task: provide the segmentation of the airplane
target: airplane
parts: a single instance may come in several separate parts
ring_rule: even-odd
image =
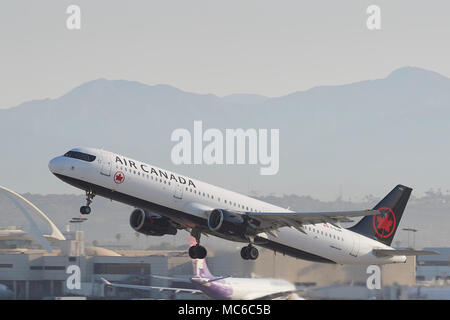
[[[90,205],[96,195],[127,204],[136,208],[130,214],[130,225],[136,231],[147,235],[160,236],[168,234],[175,235],[178,230],[186,230],[196,239],[197,245],[189,248],[189,256],[193,259],[204,259],[207,254],[206,248],[200,245],[201,234],[216,236],[228,240],[249,244],[241,248],[241,258],[255,260],[259,255],[258,246],[300,259],[324,263],[377,265],[406,262],[407,256],[433,254],[438,254],[432,251],[419,251],[410,249],[398,250],[390,246],[411,193],[413,189],[399,184],[372,209],[353,211],[327,212],[295,212],[222,188],[102,149],[88,148],[73,148],[63,155],[53,158],[48,165],[51,172],[61,180],[86,192],[86,204],[80,208],[80,214],[89,214],[91,210]],[[353,217],[363,217],[358,223],[349,228],[342,227],[340,222],[351,222]]]
[[[257,278],[214,277],[209,270],[205,259],[193,259],[192,262],[194,274],[190,279],[156,276],[152,276],[161,279],[193,284],[198,289],[186,289],[167,287],[162,287],[135,285],[112,283],[104,278],[100,278],[106,286],[113,287],[126,288],[151,291],[154,290],[160,291],[187,292],[194,294],[204,293],[207,296],[213,299],[224,300],[266,300],[270,299],[303,300],[296,293],[303,290],[297,290],[294,284],[288,281],[281,279]],[[190,236],[190,247],[195,246],[197,241]]]

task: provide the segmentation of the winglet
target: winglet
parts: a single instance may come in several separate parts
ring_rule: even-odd
[[[105,285],[110,286],[112,285],[109,281],[102,277],[100,278],[101,280]]]

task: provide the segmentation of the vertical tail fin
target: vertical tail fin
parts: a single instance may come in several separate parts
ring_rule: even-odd
[[[397,185],[393,190],[374,207],[374,210],[380,211],[380,214],[375,216],[369,216],[365,217],[354,226],[348,229],[350,230],[383,243],[387,245],[391,244],[409,198],[412,191],[411,188],[401,185]]]
[[[215,277],[210,273],[206,263],[206,259],[192,259],[193,271],[194,277],[198,277],[211,279]],[[189,243],[190,247],[195,246],[197,243],[194,237],[190,236],[189,239]]]

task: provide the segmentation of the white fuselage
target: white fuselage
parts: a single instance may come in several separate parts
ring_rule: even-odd
[[[112,191],[107,197],[141,208],[142,203],[150,203],[168,209],[156,213],[166,216],[184,228],[199,228],[199,223],[203,221],[203,232],[221,236],[204,228],[210,212],[216,208],[247,212],[293,212],[288,210],[256,199],[178,174],[113,153],[103,150],[87,148],[75,149],[95,156],[95,160],[90,162],[63,156],[54,158],[49,164],[50,170],[61,179],[78,187],[78,182],[82,182]],[[393,249],[383,244],[351,231],[326,223],[317,224],[304,226],[305,234],[293,228],[286,227],[281,228],[276,236],[264,233],[259,236],[285,248],[290,248],[323,258],[339,264],[373,264],[402,263],[406,261],[406,256],[378,257],[372,253],[372,249]],[[239,239],[229,239],[239,241]]]
[[[275,295],[286,299],[293,292],[295,292],[296,288],[294,284],[282,279],[277,279],[263,278],[259,279],[255,278],[234,278],[230,277],[223,279],[212,281],[208,281],[212,279],[195,277],[190,279],[195,285],[207,295],[213,298],[218,299],[243,300],[252,300],[266,297],[267,299],[271,295]]]
[[[273,294],[284,292],[295,291],[295,285],[285,280],[279,279],[249,279],[241,278],[237,279],[229,278],[228,282],[234,289],[232,299],[235,300],[250,300],[255,299]]]

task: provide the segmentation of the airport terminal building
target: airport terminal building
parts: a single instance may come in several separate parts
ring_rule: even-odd
[[[153,279],[152,274],[167,276],[170,256],[176,256],[184,253],[174,252],[149,252],[144,256],[133,256],[126,253],[120,254],[108,249],[91,247],[84,248],[83,233],[79,231],[66,233],[67,240],[61,241],[60,248],[53,249],[51,253],[41,249],[19,247],[15,245],[28,241],[18,236],[0,235],[0,282],[12,290],[16,299],[41,299],[49,297],[75,295],[101,298],[106,297],[128,298],[127,290],[105,288],[100,278],[105,278],[109,280],[144,285],[168,286],[167,280]],[[156,292],[141,292],[142,297],[162,298],[166,295]],[[137,296],[135,291],[132,296]]]
[[[436,247],[432,247],[430,248],[425,248],[425,250],[429,250],[439,252],[439,255],[423,256],[419,256],[417,259],[417,280],[423,281],[448,282],[450,285],[450,248]]]
[[[187,261],[185,252],[175,251],[151,251],[113,250],[92,246],[85,246],[84,231],[72,231],[68,225],[65,232],[61,232],[51,220],[44,213],[22,196],[4,187],[0,187],[0,192],[11,200],[29,221],[31,229],[26,231],[20,228],[0,226],[0,283],[6,286],[9,290],[3,297],[15,299],[40,299],[67,296],[77,296],[99,298],[129,298],[133,297],[156,298],[167,298],[167,294],[156,291],[148,292],[144,291],[138,292],[120,288],[106,288],[101,280],[102,277],[112,282],[118,281],[128,283],[144,285],[168,286],[167,280],[155,279],[151,275],[167,276],[169,269],[169,263],[176,265],[178,260]],[[49,235],[42,234],[38,227],[33,221],[36,217],[45,222],[51,231]],[[82,222],[81,218],[77,218],[74,222]]]

